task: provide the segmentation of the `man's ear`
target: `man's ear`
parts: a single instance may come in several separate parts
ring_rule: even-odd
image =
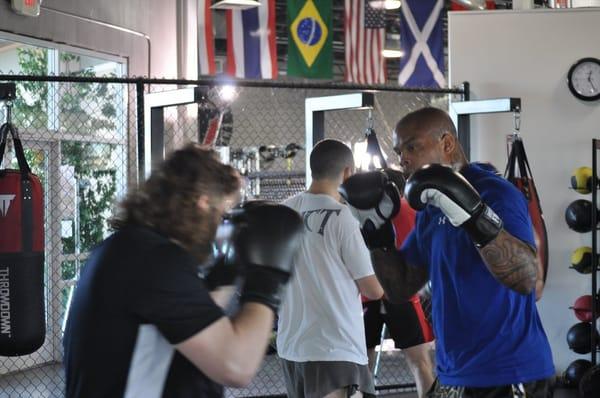
[[[342,177],[342,181],[344,181],[354,174],[354,172],[353,167],[348,166],[344,168]]]
[[[208,211],[210,208],[209,196],[203,194],[198,198],[197,203],[198,208],[203,211]]]
[[[449,133],[444,133],[440,140],[441,140],[442,150],[445,156],[451,156],[454,152],[456,148],[456,137],[453,135]]]

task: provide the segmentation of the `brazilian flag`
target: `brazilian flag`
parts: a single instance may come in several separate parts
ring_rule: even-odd
[[[289,28],[287,74],[291,76],[299,76],[311,78],[333,79],[332,22],[332,0],[287,0],[287,20]]]

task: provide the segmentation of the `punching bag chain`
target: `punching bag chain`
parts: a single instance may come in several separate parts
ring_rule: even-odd
[[[519,107],[516,107],[513,114],[514,122],[514,133],[512,133],[516,136],[518,136],[520,132],[520,126],[521,122],[520,109]]]
[[[367,121],[367,125],[366,129],[365,134],[366,137],[370,135],[373,131],[374,124],[374,120],[372,112],[372,109],[369,109],[368,112]]]

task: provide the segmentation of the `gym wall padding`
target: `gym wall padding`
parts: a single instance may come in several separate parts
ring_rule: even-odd
[[[471,85],[471,100],[505,97],[520,97],[522,101],[521,134],[525,143],[543,208],[549,236],[549,274],[543,297],[537,306],[551,345],[557,372],[561,374],[574,359],[589,358],[572,352],[565,343],[567,331],[577,320],[568,307],[580,296],[591,292],[590,277],[569,269],[571,252],[579,246],[591,246],[590,233],[579,234],[570,230],[564,220],[565,209],[574,199],[592,199],[569,189],[572,171],[578,167],[591,164],[591,139],[599,137],[600,103],[585,103],[572,96],[567,87],[566,75],[571,65],[580,58],[598,55],[598,44],[588,38],[600,36],[600,9],[538,9],[525,11],[507,11],[449,13],[449,80],[452,86],[468,80]],[[513,131],[513,117],[508,114],[473,116],[471,124],[472,159],[488,160],[500,167],[506,164],[506,136]]]

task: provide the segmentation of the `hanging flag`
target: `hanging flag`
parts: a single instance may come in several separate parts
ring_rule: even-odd
[[[311,0],[287,0],[287,14],[289,31],[288,44],[288,57],[287,74],[291,76],[300,76],[312,78],[333,78],[332,18],[332,0],[320,0],[316,3]]]
[[[345,32],[345,80],[349,82],[368,84],[384,84],[386,79],[385,58],[381,55],[385,42],[385,9],[376,9],[370,6],[370,0],[345,0],[345,22],[344,26]]]
[[[444,67],[443,36],[441,12],[444,8],[444,0],[404,0],[401,9],[401,45],[404,55],[400,62],[399,85],[407,87],[431,87],[438,88],[447,86],[443,71]]]
[[[216,73],[215,59],[214,38],[212,18],[211,1],[209,0],[199,0],[198,7],[198,61],[199,75],[212,75]]]
[[[262,0],[260,6],[244,10],[228,10],[226,18],[227,26],[227,73],[238,78],[273,79],[277,77],[277,66],[275,16],[275,0]]]

